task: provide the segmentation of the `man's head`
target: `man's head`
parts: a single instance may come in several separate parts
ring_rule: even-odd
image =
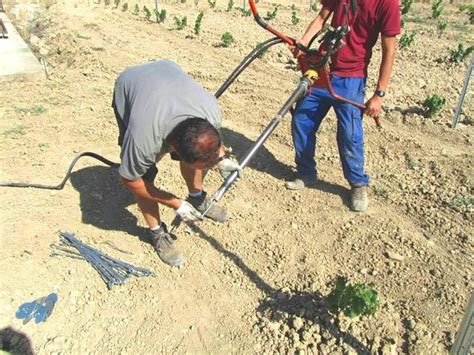
[[[192,117],[178,124],[171,132],[166,139],[167,143],[171,145],[182,161],[188,164],[198,165],[200,167],[205,168],[214,166],[218,161],[222,143],[220,135],[216,128],[207,121],[201,118]]]

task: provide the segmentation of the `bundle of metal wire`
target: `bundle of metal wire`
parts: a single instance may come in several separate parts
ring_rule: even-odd
[[[64,252],[60,254],[56,252],[52,252],[52,256],[65,256],[87,260],[101,276],[110,290],[115,285],[123,285],[127,278],[131,276],[155,276],[154,272],[148,269],[137,267],[122,261],[115,259],[80,241],[73,233],[67,232],[60,232],[60,236],[61,240],[60,245],[52,245],[55,249]],[[74,248],[78,251],[76,252],[70,248]]]

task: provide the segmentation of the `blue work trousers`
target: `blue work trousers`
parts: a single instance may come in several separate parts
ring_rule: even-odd
[[[302,99],[297,105],[292,119],[292,132],[295,149],[295,160],[298,178],[309,180],[317,178],[315,155],[317,139],[316,134],[324,118],[331,107],[333,107],[337,117],[337,143],[344,176],[351,186],[364,186],[369,184],[369,177],[364,170],[364,143],[362,122],[363,110],[351,104],[343,102],[332,97],[328,89],[314,87],[307,96]],[[332,76],[331,81],[335,92],[339,95],[357,102],[364,102],[366,82],[366,78],[359,78]]]

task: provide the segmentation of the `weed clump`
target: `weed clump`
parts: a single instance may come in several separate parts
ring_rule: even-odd
[[[202,19],[204,15],[203,11],[200,11],[196,19],[194,27],[194,33],[195,35],[199,35],[200,34],[201,26]]]
[[[449,60],[452,62],[459,63],[465,60],[474,50],[474,46],[471,46],[467,48],[465,48],[463,43],[459,43],[457,48],[453,49],[449,48],[448,50],[450,54]]]
[[[334,313],[341,311],[348,317],[353,318],[362,315],[374,315],[379,307],[379,296],[372,283],[368,285],[361,283],[357,283],[354,285],[349,284],[346,278],[341,277],[337,277],[336,281],[335,288],[327,297],[328,308]]]
[[[185,28],[187,25],[187,17],[185,16],[181,19],[175,16],[174,19],[176,27],[177,30],[181,30]]]
[[[413,43],[415,38],[416,32],[408,33],[409,32],[404,32],[399,41],[399,45],[401,49],[408,47]]]
[[[229,47],[235,42],[234,38],[231,33],[227,32],[225,32],[222,36],[221,38],[222,42],[222,46],[225,47]]]
[[[435,95],[428,96],[423,103],[424,115],[428,118],[432,118],[439,114],[439,113],[443,108],[445,104],[446,100],[443,96]]]

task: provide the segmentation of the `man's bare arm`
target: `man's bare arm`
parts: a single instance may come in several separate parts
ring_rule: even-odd
[[[300,38],[299,42],[304,45],[307,46],[309,42],[316,33],[323,28],[323,27],[330,15],[332,11],[327,8],[323,7],[322,7],[315,19],[310,23],[301,39]]]
[[[151,183],[147,183],[141,178],[134,180],[129,180],[122,177],[121,178],[122,183],[132,191],[137,197],[148,200],[156,202],[177,210],[180,206],[181,202],[176,196],[168,192],[161,190],[157,188]]]
[[[377,84],[377,90],[386,91],[389,83],[392,72],[393,65],[395,57],[397,42],[397,38],[394,36],[382,36],[381,40],[382,50],[382,58],[379,70],[379,74]],[[366,103],[367,108],[364,113],[372,117],[376,117],[380,114],[382,107],[383,97],[374,94]]]

